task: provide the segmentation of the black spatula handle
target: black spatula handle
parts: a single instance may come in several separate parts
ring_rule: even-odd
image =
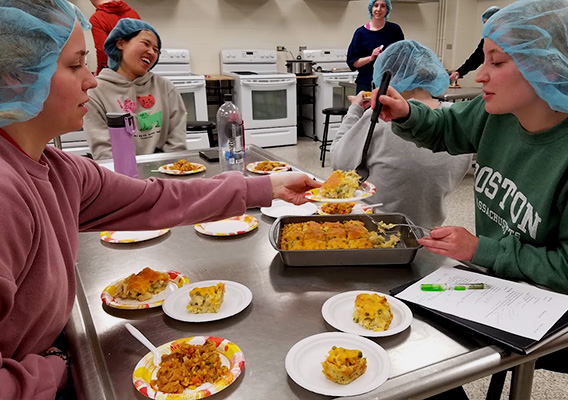
[[[376,105],[371,117],[371,125],[367,135],[363,150],[362,159],[361,163],[366,162],[368,150],[378,118],[382,108],[382,104],[378,101],[380,96],[386,94],[392,75],[390,71],[385,71],[382,77],[380,86],[378,94],[376,98]]]

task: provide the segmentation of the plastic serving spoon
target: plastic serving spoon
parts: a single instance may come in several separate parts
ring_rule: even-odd
[[[153,360],[155,367],[159,367],[161,359],[161,355],[155,346],[136,328],[129,323],[125,323],[125,326],[130,333],[147,348],[153,353]]]

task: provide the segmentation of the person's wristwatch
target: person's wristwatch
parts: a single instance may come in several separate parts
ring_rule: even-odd
[[[68,371],[70,368],[70,357],[63,351],[56,347],[51,347],[41,354],[44,357],[51,356],[55,356],[59,357],[65,362],[66,368]]]

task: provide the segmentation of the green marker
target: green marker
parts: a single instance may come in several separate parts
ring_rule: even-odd
[[[460,284],[456,285],[446,284],[421,284],[421,291],[441,291],[452,290],[461,291],[479,289],[485,289],[488,287],[483,283],[472,283],[468,284]]]

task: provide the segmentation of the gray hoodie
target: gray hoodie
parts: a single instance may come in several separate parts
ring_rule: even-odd
[[[415,223],[427,227],[441,226],[446,217],[445,199],[459,184],[472,164],[472,155],[468,154],[454,156],[444,152],[434,153],[429,149],[417,147],[414,143],[405,140],[392,133],[391,123],[378,120],[368,152],[367,165],[371,171],[368,180],[376,186],[378,192],[369,199],[373,202],[383,202],[382,212],[394,212],[404,214]],[[346,170],[355,169],[360,163],[365,140],[371,124],[372,109],[365,110],[360,106],[352,103],[337,133],[331,148],[332,168]],[[452,103],[442,103],[441,107],[448,107]]]
[[[154,153],[157,149],[166,152],[186,150],[186,110],[182,99],[172,83],[166,79],[149,72],[131,81],[117,72],[107,68],[102,70],[97,77],[98,86],[88,91],[89,98],[88,111],[84,118],[84,128],[94,159],[105,159],[112,158],[111,142],[106,120],[106,112],[127,112],[134,115],[137,128],[134,137],[136,155]]]

